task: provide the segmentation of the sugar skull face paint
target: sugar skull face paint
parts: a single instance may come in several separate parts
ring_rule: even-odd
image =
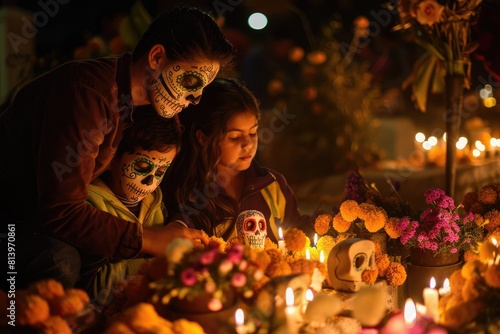
[[[217,75],[220,65],[216,62],[204,62],[193,65],[187,62],[174,62],[168,64],[161,74],[159,78],[153,81],[153,87],[151,99],[153,105],[161,117],[170,118],[180,112],[190,104],[197,104],[201,97],[203,88],[211,82]]]
[[[151,151],[138,149],[133,153],[124,153],[120,159],[112,167],[112,188],[113,192],[123,198],[130,203],[135,203],[140,201],[155,190],[161,182],[166,171],[169,167],[176,154],[176,149],[174,148],[167,152]]]

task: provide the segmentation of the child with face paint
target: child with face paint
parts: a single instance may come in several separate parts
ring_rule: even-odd
[[[172,224],[160,229],[152,229],[116,216],[86,204],[90,183],[108,169],[125,129],[133,125],[134,114],[142,112],[135,106],[152,105],[161,117],[173,117],[185,107],[199,102],[203,90],[216,76],[219,70],[233,63],[235,51],[210,15],[198,9],[189,7],[177,7],[155,18],[132,52],[115,57],[67,62],[24,85],[2,107],[0,119],[0,187],[5,190],[0,196],[0,220],[4,226],[1,234],[6,234],[12,223],[16,234],[16,287],[19,289],[38,279],[55,278],[65,286],[87,288],[102,258],[130,259],[141,253],[161,255],[170,241],[177,237],[183,237],[208,243],[208,238],[199,231]]]
[[[162,192],[158,187],[180,148],[181,138],[180,126],[176,120],[160,117],[150,105],[136,108],[140,111],[134,119],[134,125],[125,130],[116,154],[112,160],[108,170],[90,184],[87,203],[99,209],[131,222],[140,224],[144,227],[161,227],[165,225],[165,218]],[[90,296],[97,302],[104,305],[113,290],[114,283],[137,274],[138,270],[145,259],[139,256],[133,259],[121,260],[110,258],[105,260],[91,286]]]
[[[189,107],[180,117],[181,121],[186,128],[183,137],[183,149],[173,165],[167,181],[168,185],[163,189],[169,211],[169,220],[182,222],[191,227],[202,229],[208,234],[228,239],[237,235],[235,227],[236,217],[245,210],[257,210],[263,214],[268,224],[267,232],[270,239],[277,242],[278,238],[278,228],[299,227],[309,234],[312,226],[309,217],[301,215],[298,210],[296,198],[282,174],[259,165],[255,159],[258,145],[258,131],[260,112],[258,102],[252,93],[237,80],[217,78],[205,89],[203,98],[198,105]]]

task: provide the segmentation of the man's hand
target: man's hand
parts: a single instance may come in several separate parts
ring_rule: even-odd
[[[188,228],[174,222],[172,222],[164,227],[158,228],[152,228],[144,227],[143,232],[143,237],[142,252],[153,255],[160,255],[165,254],[166,246],[173,240],[179,237],[188,239],[192,241],[195,247],[202,247],[208,245],[209,239],[208,235],[204,231]]]

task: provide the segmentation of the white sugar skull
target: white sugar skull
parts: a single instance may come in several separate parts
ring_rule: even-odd
[[[203,88],[211,82],[217,74],[219,69],[218,63],[205,61],[197,64],[189,62],[175,62],[167,65],[161,74],[158,79],[154,80],[151,101],[160,116],[170,118],[180,112],[190,104],[197,104],[201,97]]]
[[[337,290],[349,292],[355,292],[367,285],[362,280],[362,272],[368,269],[371,270],[376,270],[375,255],[375,245],[373,241],[357,238],[351,238],[343,241],[337,244],[331,251],[329,255],[327,264],[329,277],[333,288]]]
[[[246,244],[254,248],[264,248],[265,244],[265,239],[267,235],[267,224],[266,220],[264,216],[261,212],[254,210],[246,210],[239,214],[236,220],[236,229],[239,237],[244,238]]]

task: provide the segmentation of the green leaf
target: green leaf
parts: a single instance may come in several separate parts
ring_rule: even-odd
[[[418,109],[422,111],[422,112],[426,112],[426,108],[427,98],[430,90],[431,80],[436,69],[438,61],[438,58],[431,53],[425,53],[419,60],[415,65],[414,70],[414,80],[412,86],[412,97],[416,104]]]

